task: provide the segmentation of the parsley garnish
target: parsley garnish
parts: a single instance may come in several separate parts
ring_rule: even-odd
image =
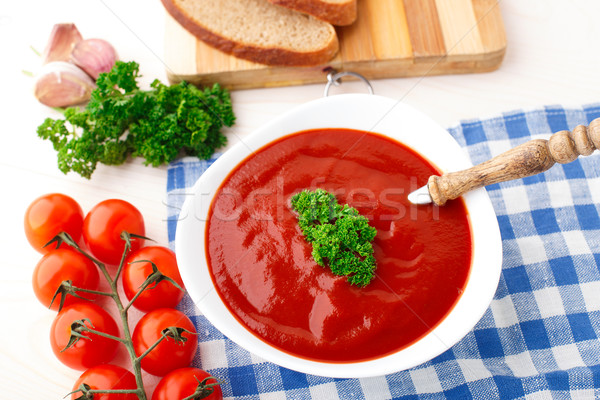
[[[335,275],[347,276],[350,283],[362,287],[366,286],[373,279],[376,263],[373,253],[372,241],[376,234],[376,229],[368,224],[367,218],[359,214],[357,210],[346,204],[342,206],[338,203],[334,195],[322,189],[311,191],[305,190],[293,196],[291,200],[292,207],[298,214],[298,223],[307,241],[312,244],[312,255],[317,264],[321,266],[328,266]]]
[[[158,166],[172,161],[182,154],[208,159],[216,149],[226,144],[226,138],[221,132],[221,127],[233,125],[235,119],[229,93],[217,84],[202,90],[186,82],[168,86],[155,79],[149,91],[140,90],[137,83],[139,67],[138,63],[118,61],[110,72],[101,74],[96,81],[97,87],[92,93],[90,101],[84,108],[71,107],[64,110],[64,119],[47,118],[37,129],[38,136],[51,141],[58,154],[58,168],[65,173],[73,171],[86,178],[90,178],[98,163],[117,165],[124,163],[129,156],[142,157],[146,165]]]

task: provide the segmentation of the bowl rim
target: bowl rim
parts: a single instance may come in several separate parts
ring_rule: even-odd
[[[427,334],[412,344],[394,353],[372,360],[344,363],[313,361],[295,356],[273,347],[245,328],[229,311],[214,288],[207,265],[205,253],[205,227],[209,209],[214,195],[230,172],[256,150],[286,135],[317,128],[347,128],[374,132],[405,144],[443,172],[457,171],[471,166],[470,161],[456,140],[444,129],[423,113],[404,103],[387,97],[365,94],[341,94],[322,98],[298,106],[254,131],[221,155],[200,177],[188,192],[178,218],[175,239],[175,249],[181,276],[189,295],[202,314],[224,335],[256,356],[286,368],[309,374],[335,378],[359,378],[384,375],[414,367],[434,358],[450,348],[470,332],[484,314],[492,300],[499,282],[502,260],[502,243],[497,219],[487,192],[482,188],[474,190],[463,196],[471,226],[472,240],[472,264],[465,289],[451,311]]]

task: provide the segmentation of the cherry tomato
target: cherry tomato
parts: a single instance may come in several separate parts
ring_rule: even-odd
[[[189,367],[187,368],[182,368],[169,372],[158,384],[153,392],[152,400],[181,400],[195,394],[200,385],[204,382],[205,390],[212,388],[212,392],[205,397],[199,397],[205,400],[223,400],[222,390],[219,384],[210,386],[212,384],[218,383],[216,379],[208,379],[205,383],[203,380],[211,376],[207,372],[197,368]],[[206,388],[207,384],[210,388]]]
[[[62,309],[57,315],[51,326],[50,339],[52,349],[57,358],[64,364],[73,369],[82,370],[104,363],[110,362],[115,356],[119,342],[90,332],[81,333],[88,338],[81,338],[71,347],[63,351],[69,342],[71,335],[72,324],[76,321],[86,319],[85,326],[98,331],[115,336],[119,336],[119,329],[115,321],[109,313],[96,304],[88,302],[81,302],[72,304]]]
[[[82,228],[84,216],[80,205],[72,198],[63,194],[57,193],[50,193],[42,196],[34,200],[28,207],[25,213],[24,222],[24,227],[26,236],[29,242],[34,249],[41,253],[45,253],[56,247],[53,245],[44,247],[52,238],[62,231],[66,232],[77,242],[81,237]],[[63,243],[61,247],[65,248],[69,246]]]
[[[182,328],[194,333],[184,332],[180,335],[186,339],[185,343],[178,342],[169,337],[163,340],[141,360],[141,367],[148,373],[159,376],[163,376],[175,369],[189,366],[193,359],[197,349],[197,340],[195,327],[190,319],[180,311],[168,308],[160,308],[149,312],[140,319],[135,328],[132,337],[135,352],[138,357],[163,336],[161,332],[169,327]]]
[[[174,281],[182,288],[184,288],[183,282],[180,276],[175,255],[175,253],[166,247],[158,246],[150,246],[139,249],[129,255],[123,270],[123,286],[126,297],[130,300],[135,296],[148,276],[153,273],[152,263],[148,262],[140,262],[138,261],[147,260],[153,262],[161,273]],[[135,301],[133,305],[140,310],[147,312],[157,308],[175,308],[184,296],[184,291],[178,288],[168,281],[164,280],[156,284],[152,284],[145,289]]]
[[[133,234],[145,236],[145,227],[143,217],[139,210],[129,203],[123,200],[115,199],[110,199],[101,202],[92,208],[86,216],[83,223],[83,235],[85,243],[93,255],[99,260],[105,263],[115,265],[119,264],[123,254],[125,242],[121,237],[123,230]],[[132,239],[131,251],[134,251],[142,247],[144,241],[141,239]]]
[[[36,296],[42,304],[54,310],[58,310],[61,300],[61,294],[58,294],[50,307],[53,298],[56,292],[64,281],[69,281],[74,287],[93,290],[97,289],[99,285],[99,274],[96,265],[86,257],[75,250],[58,248],[51,251],[45,254],[38,263],[34,271],[32,279],[33,289]],[[70,295],[66,295],[64,302],[64,306],[78,302],[86,301]],[[85,293],[77,293],[81,296],[92,301],[96,296]]]
[[[91,368],[85,371],[78,379],[73,387],[73,391],[78,390],[82,384],[88,385],[90,390],[133,390],[137,389],[137,384],[134,376],[130,371],[118,366],[110,364],[103,364]],[[129,393],[113,394],[111,393],[96,393],[92,395],[94,400],[138,400],[137,394]],[[71,399],[74,400],[81,398],[82,392],[71,393]]]

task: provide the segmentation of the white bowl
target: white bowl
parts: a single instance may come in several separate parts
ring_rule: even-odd
[[[501,269],[502,254],[501,239],[497,220],[486,190],[479,189],[466,194],[464,198],[471,224],[473,253],[471,269],[464,292],[450,312],[433,330],[411,345],[395,353],[368,361],[349,363],[335,363],[319,362],[296,357],[273,347],[257,337],[238,322],[222,301],[214,287],[208,268],[204,245],[206,222],[213,197],[229,173],[248,156],[265,145],[287,134],[315,128],[346,128],[376,132],[406,144],[444,172],[460,170],[471,166],[463,150],[448,132],[422,113],[398,101],[381,96],[361,94],[345,94],[321,98],[298,107],[257,130],[222,155],[197,181],[182,208],[176,231],[175,245],[179,268],[185,285],[191,298],[208,320],[227,337],[255,355],[284,367],[301,372],[328,377],[353,378],[384,375],[413,367],[432,359],[447,350],[466,335],[481,318],[489,305],[497,288]]]

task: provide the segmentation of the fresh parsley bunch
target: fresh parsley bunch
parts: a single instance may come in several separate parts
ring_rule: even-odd
[[[356,209],[346,205],[339,205],[334,195],[322,189],[311,191],[305,190],[293,196],[291,200],[292,207],[298,214],[298,223],[307,241],[312,244],[312,255],[318,265],[329,267],[335,275],[348,276],[348,281],[352,284],[362,287],[366,286],[374,277],[376,262],[373,253],[372,241],[376,235],[376,229],[370,226],[366,217],[360,215]]]
[[[64,119],[47,118],[37,129],[38,137],[51,141],[58,154],[58,168],[65,173],[73,171],[89,179],[98,164],[115,165],[123,164],[129,156],[145,158],[145,165],[159,166],[170,162],[182,154],[208,159],[220,147],[226,143],[226,138],[221,131],[222,126],[232,126],[235,120],[229,93],[217,84],[210,88],[200,89],[186,82],[168,86],[155,79],[148,91],[140,90],[136,80],[139,75],[139,65],[134,62],[117,61],[111,72],[100,74],[97,80],[97,87],[92,93],[90,101],[84,108],[71,107],[64,110]]]

